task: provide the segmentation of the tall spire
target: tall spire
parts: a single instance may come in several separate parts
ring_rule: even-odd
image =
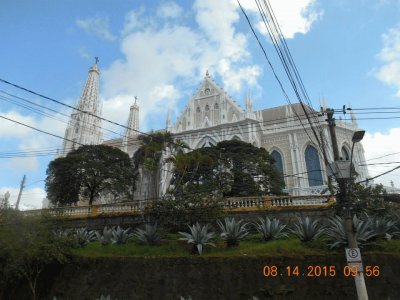
[[[96,57],[95,63],[89,70],[88,76],[81,96],[76,108],[72,113],[69,123],[65,132],[65,138],[68,140],[64,140],[63,151],[60,155],[65,155],[73,149],[77,149],[81,145],[89,145],[101,143],[102,136],[101,127],[101,120],[97,117],[101,117],[101,106],[98,98],[99,88],[99,77],[98,58]]]
[[[350,112],[351,118],[352,123],[356,126],[358,126],[357,118],[356,117],[353,110],[351,108]]]
[[[246,98],[246,110],[248,113],[252,113],[253,111],[253,102],[251,97],[249,93],[247,93]]]
[[[166,124],[166,128],[168,132],[171,132],[172,128],[171,119],[171,111],[172,110],[168,109],[167,118]]]
[[[134,104],[131,105],[130,110],[127,126],[128,127],[125,131],[125,132],[123,140],[123,147],[126,153],[127,151],[128,145],[128,141],[129,139],[137,136],[138,135],[139,125],[139,107],[137,104],[137,98],[135,95],[135,99]]]

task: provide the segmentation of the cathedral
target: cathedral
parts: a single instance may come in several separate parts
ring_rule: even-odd
[[[285,181],[285,192],[294,195],[308,195],[326,193],[328,177],[331,173],[324,161],[333,162],[333,150],[329,142],[321,147],[313,134],[301,104],[286,105],[254,111],[251,97],[246,96],[244,109],[226,93],[227,92],[214,81],[211,75],[207,72],[201,81],[197,90],[187,103],[176,121],[172,123],[169,111],[167,115],[166,127],[156,132],[170,132],[175,139],[183,141],[192,149],[210,146],[225,140],[240,140],[266,149],[274,158],[276,167]],[[101,104],[98,97],[100,72],[97,61],[90,69],[81,97],[71,117],[65,133],[65,138],[61,155],[64,155],[83,144],[103,144],[117,147],[132,156],[141,145],[139,134],[139,107],[136,98],[130,108],[125,132],[122,137],[110,140],[103,140],[101,129],[101,114]],[[169,187],[172,166],[163,162],[170,154],[168,150],[163,153],[162,164],[158,174],[159,182],[155,183],[141,170],[133,200],[151,199],[163,196]],[[351,121],[336,120],[336,135],[342,160],[350,160],[353,133],[359,129],[355,115],[351,113]],[[353,160],[359,181],[369,177],[365,162],[364,151],[361,143],[356,143],[354,149]],[[309,115],[319,122],[318,129],[324,141],[331,141],[326,116],[306,106]],[[321,111],[327,108],[325,103],[321,100]],[[105,198],[98,201],[104,203],[112,200]]]

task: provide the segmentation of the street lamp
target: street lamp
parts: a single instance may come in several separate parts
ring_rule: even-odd
[[[352,145],[350,160],[350,168],[352,164],[352,163],[354,147],[356,143],[360,142],[363,138],[365,134],[365,131],[363,130],[359,131],[354,132],[352,139],[353,144]]]
[[[365,283],[362,266],[361,254],[358,248],[355,229],[353,222],[352,214],[352,210],[351,189],[348,194],[344,193],[344,201],[345,225],[345,229],[347,234],[348,242],[348,249],[346,249],[346,256],[348,251],[355,251],[359,253],[359,262],[356,263],[360,266],[359,272],[355,278],[355,282],[358,298],[360,300],[368,300],[368,296]],[[364,130],[354,132],[352,139],[353,144],[352,145],[350,161],[350,175],[348,180],[352,180],[352,173],[353,165],[352,167],[353,153],[355,144],[359,142],[363,139],[365,132]],[[349,257],[348,260],[349,263]]]

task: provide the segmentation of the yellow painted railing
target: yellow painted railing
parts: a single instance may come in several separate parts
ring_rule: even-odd
[[[261,209],[298,209],[298,210],[310,208],[327,208],[331,206],[335,200],[327,195],[319,195],[317,196],[282,196],[278,197],[274,196],[252,197],[233,197],[224,199],[223,205],[225,210],[234,211],[255,211]],[[107,204],[87,206],[73,206],[34,210],[23,211],[25,215],[39,215],[45,213],[56,216],[73,217],[85,217],[83,218],[102,216],[111,216],[117,214],[141,214],[148,207],[152,204],[152,201],[144,200],[140,200],[136,201],[116,203],[112,204]]]

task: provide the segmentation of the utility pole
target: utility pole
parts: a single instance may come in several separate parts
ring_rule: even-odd
[[[16,210],[19,210],[19,205],[22,194],[22,192],[25,186],[26,175],[24,175],[20,185],[20,188],[17,200],[15,207]]]
[[[355,282],[358,298],[360,300],[368,300],[368,296],[365,283],[362,266],[361,257],[358,247],[355,228],[353,222],[351,196],[347,194],[347,183],[351,178],[351,170],[352,166],[350,161],[349,170],[344,170],[349,172],[349,175],[338,174],[336,176],[339,188],[338,201],[344,210],[345,224],[345,228],[347,236],[349,249],[354,253],[356,253],[359,260],[357,276],[355,276]],[[336,171],[341,171],[338,163],[340,160],[338,145],[335,130],[335,119],[333,118],[334,110],[329,108],[325,110],[331,138],[335,164],[336,164]],[[353,136],[353,148],[355,142]],[[346,252],[348,263],[350,262]]]

